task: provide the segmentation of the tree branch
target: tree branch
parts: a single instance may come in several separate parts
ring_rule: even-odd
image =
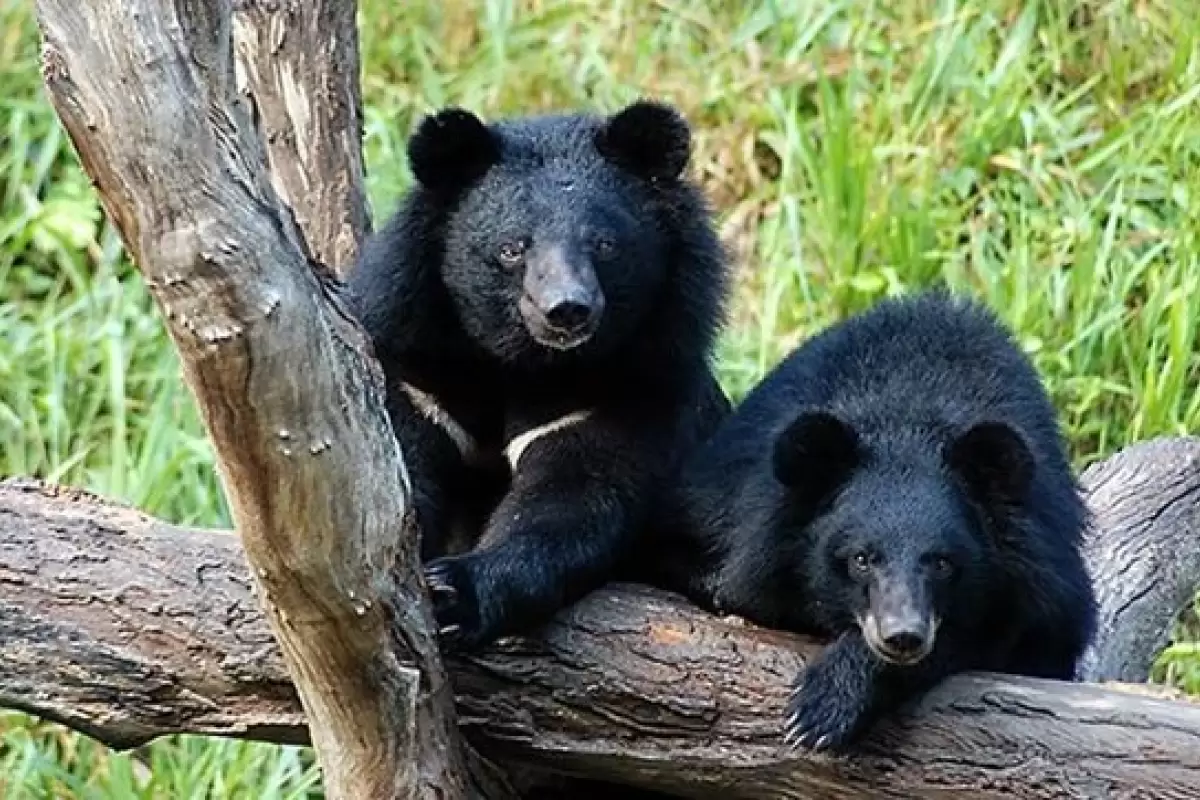
[[[85,168],[159,304],[216,451],[222,479],[252,576],[230,572],[255,584],[304,708],[330,797],[466,796],[464,758],[411,533],[403,528],[409,492],[399,449],[384,411],[382,378],[361,330],[344,311],[326,271],[311,260],[310,251],[344,253],[357,222],[338,217],[311,249],[272,185],[262,144],[236,88],[230,0],[172,2],[167,0],[38,0],[46,85]],[[270,90],[284,93],[284,113],[264,91],[254,93],[269,137],[287,113],[296,135],[291,143],[271,142],[279,166],[294,147],[301,172],[281,171],[277,184],[296,199],[305,182],[344,179],[355,184],[332,201],[299,202],[298,211],[311,225],[340,204],[352,209],[357,202],[357,131],[342,131],[342,148],[325,161],[311,135],[333,135],[311,110],[326,100],[280,72]],[[285,13],[317,55],[345,56],[354,50],[354,2],[332,3],[271,13],[244,4],[238,24],[252,90],[271,83],[254,45],[288,43]],[[315,171],[335,162],[347,165],[328,177]],[[163,636],[134,627],[137,640]],[[125,587],[113,585],[117,610]],[[162,564],[163,580],[171,581],[170,564]],[[356,72],[357,62],[330,71]],[[245,650],[221,656],[256,658]],[[201,704],[205,693],[185,691]],[[136,739],[136,725],[122,734]]]
[[[1101,612],[1098,636],[1080,663],[1083,680],[1141,682],[1148,679],[1155,657],[1168,644],[1172,622],[1182,608],[1194,598],[1200,582],[1200,437],[1157,439],[1135,445],[1116,457],[1092,466],[1081,477],[1091,507],[1102,512],[1086,543],[1086,554],[1096,587]]]
[[[311,0],[304,4],[273,2],[266,0],[235,0],[233,22],[233,39],[237,55],[237,76],[258,123],[276,193],[291,208],[317,260],[344,276],[353,265],[359,242],[369,223],[361,153],[362,113],[358,75],[359,57],[355,2],[344,0]]]
[[[557,772],[675,792],[684,797],[931,797],[1194,798],[1200,784],[1200,707],[1151,688],[1080,685],[978,674],[955,676],[896,719],[878,725],[856,756],[838,762],[793,754],[783,749],[779,721],[794,671],[820,647],[811,641],[711,617],[669,594],[631,586],[612,586],[566,611],[536,636],[508,639],[479,655],[451,663],[462,727],[481,752],[514,769]],[[0,641],[13,656],[0,662],[0,702],[64,722],[117,746],[130,746],[158,735],[184,731],[294,742],[306,736],[281,660],[252,599],[234,536],[176,528],[74,491],[61,495],[29,481],[0,485]],[[1189,547],[1193,520],[1200,509],[1199,472],[1162,490],[1156,458],[1169,451],[1182,463],[1200,454],[1200,439],[1137,446],[1086,474],[1095,521],[1092,547],[1129,535],[1129,520],[1156,520],[1142,534],[1167,547]],[[1103,565],[1094,565],[1108,620],[1163,630],[1174,615],[1165,602],[1133,607],[1128,602],[1148,588]],[[1097,476],[1132,476],[1116,495]],[[1132,608],[1121,618],[1107,614],[1110,604]],[[1103,641],[1118,641],[1118,633],[1106,630]]]

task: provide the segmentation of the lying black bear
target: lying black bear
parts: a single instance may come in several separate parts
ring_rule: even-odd
[[[351,297],[387,375],[389,411],[409,467],[426,573],[446,642],[471,647],[542,621],[605,580],[645,523],[649,508],[681,454],[729,409],[710,371],[709,359],[726,292],[726,264],[703,197],[683,176],[690,149],[689,127],[674,109],[642,100],[607,118],[581,114],[527,117],[486,125],[470,112],[451,108],[424,119],[407,147],[416,185],[391,221],[368,244],[350,280]]]
[[[834,641],[798,679],[785,722],[787,741],[816,750],[842,748],[876,718],[953,672],[974,668],[1069,680],[1095,625],[1095,597],[1078,548],[1087,516],[1066,457],[1051,404],[1032,365],[986,309],[940,294],[888,302],[815,336],[779,365],[686,465],[677,513],[661,564],[672,574],[669,582],[699,601],[764,625],[827,636]]]

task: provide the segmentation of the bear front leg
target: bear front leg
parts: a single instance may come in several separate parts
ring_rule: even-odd
[[[640,458],[630,438],[591,423],[581,423],[536,440],[522,452],[514,465],[512,485],[491,516],[476,549],[466,554],[439,558],[426,565],[426,575],[435,594],[435,609],[446,645],[463,649],[476,648],[498,637],[527,630],[548,620],[558,611],[606,582],[644,519],[650,487],[644,465],[650,458]]]
[[[860,632],[856,629],[844,633],[828,647],[797,676],[785,713],[784,741],[794,748],[805,748],[814,752],[839,749],[851,740],[865,725],[872,711],[880,662],[870,651]]]
[[[918,663],[910,666],[899,666],[885,662],[871,651],[859,630],[855,628],[844,633],[833,643],[798,677],[786,710],[785,720],[785,742],[794,747],[814,751],[841,751],[851,744],[875,721],[931,688],[952,673],[971,668],[985,668],[990,665],[979,657],[967,661],[950,636],[941,636],[931,653]]]

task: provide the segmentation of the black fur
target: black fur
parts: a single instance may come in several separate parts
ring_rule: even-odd
[[[634,104],[601,129],[596,140],[597,147],[602,154],[631,172],[652,180],[673,180],[678,178],[685,168],[690,154],[690,131],[686,123],[675,110],[663,104],[648,101]]]
[[[1095,626],[1095,598],[1078,548],[1087,517],[1063,447],[1054,411],[1034,367],[985,308],[933,293],[886,303],[817,335],[778,366],[685,466],[659,561],[667,583],[706,605],[767,626],[825,635],[834,642],[802,675],[788,707],[787,739],[813,749],[842,748],[872,721],[956,671],[981,669],[1069,680]]]
[[[350,283],[352,298],[388,377],[390,410],[411,471],[429,583],[446,637],[467,648],[538,623],[605,581],[646,522],[649,508],[681,454],[729,409],[710,372],[709,359],[726,292],[726,263],[702,195],[681,175],[690,143],[687,124],[667,106],[641,101],[608,118],[583,114],[527,117],[486,125],[468,112],[450,108],[424,120],[410,142],[409,155],[418,183],[386,226],[369,241]],[[470,434],[476,447],[465,456],[444,429],[420,414],[403,386],[417,387]],[[511,472],[502,450],[521,434],[582,410],[588,418],[533,441]]]
[[[452,200],[453,195],[479,179],[501,159],[500,147],[492,134],[479,118],[465,110],[451,107],[443,110],[425,119],[409,142],[410,165],[417,181],[429,191],[442,194],[446,200]]]

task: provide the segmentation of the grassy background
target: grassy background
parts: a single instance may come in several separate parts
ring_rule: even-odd
[[[1052,388],[1080,467],[1137,439],[1200,429],[1200,51],[1193,0],[864,0],[860,2],[677,0],[470,2],[459,0],[362,1],[369,190],[377,213],[389,210],[409,180],[402,149],[417,115],[446,102],[464,103],[487,115],[583,106],[612,109],[644,92],[680,104],[696,127],[695,171],[718,207],[723,230],[742,262],[735,312],[721,348],[722,379],[738,396],[794,344],[817,328],[887,295],[938,282],[984,297],[1015,328]],[[228,524],[209,450],[153,304],[124,256],[41,91],[29,0],[7,0],[0,4],[0,474],[33,474],[92,488],[181,523]],[[305,750],[182,737],[118,757],[87,740],[15,713],[0,715],[0,796],[104,798],[298,798],[320,794],[310,757]],[[1160,658],[1158,676],[1200,694],[1200,652],[1186,634]]]

